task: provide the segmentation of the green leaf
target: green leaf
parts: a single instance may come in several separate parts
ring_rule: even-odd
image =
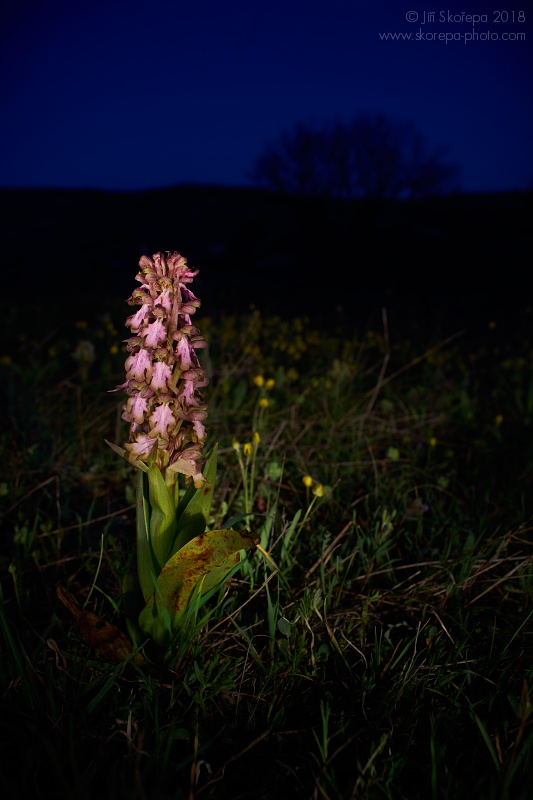
[[[113,451],[137,468],[138,468],[146,472],[148,471],[148,467],[145,463],[141,461],[131,460],[128,458],[128,454],[126,450],[113,443],[106,439],[104,440],[110,447]]]
[[[149,534],[152,556],[156,571],[156,578],[162,567],[168,559],[177,530],[176,513],[172,494],[165,481],[158,467],[152,463],[148,472],[149,497],[150,505],[150,517]],[[151,583],[150,595],[153,590],[153,582]]]
[[[144,633],[148,635],[158,644],[165,646],[169,643],[171,632],[175,633],[179,627],[195,589],[202,595],[221,584],[241,559],[240,550],[251,550],[259,541],[258,537],[247,532],[239,532],[232,530],[214,530],[201,534],[190,541],[170,558],[163,568],[157,580],[157,586],[139,617],[139,624]]]
[[[216,477],[217,465],[217,442],[209,452],[202,474],[206,480],[206,484],[199,489],[195,488],[192,482],[180,501],[176,512],[177,526],[176,538],[168,557],[173,555],[191,540],[205,532],[210,514]]]
[[[138,623],[139,612],[143,607],[145,600],[143,596],[139,585],[138,576],[134,570],[129,570],[124,576],[122,584],[122,599],[125,615],[125,619],[128,632],[135,648],[140,648],[146,638],[140,629]]]
[[[148,478],[145,473],[139,471],[137,475],[136,504],[136,521],[137,571],[139,583],[145,602],[153,591],[154,580],[160,572],[160,568],[154,560],[149,538],[150,524],[150,512]]]

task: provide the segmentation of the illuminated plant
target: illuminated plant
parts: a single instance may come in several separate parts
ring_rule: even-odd
[[[193,596],[199,597],[216,588],[238,567],[243,551],[252,549],[257,541],[251,534],[229,530],[207,530],[216,474],[216,443],[204,459],[203,452],[206,435],[207,406],[201,391],[209,383],[195,351],[205,346],[205,341],[190,319],[201,303],[188,286],[198,271],[189,270],[184,256],[168,252],[140,258],[137,280],[140,285],[126,302],[140,308],[125,321],[133,336],[127,339],[126,380],[113,391],[124,391],[128,397],[121,417],[131,424],[129,439],[123,448],[109,442],[110,446],[138,470],[136,497],[137,532],[136,577],[128,579],[125,595],[126,606],[130,613],[129,630],[137,645],[147,636],[166,650],[188,617]]]

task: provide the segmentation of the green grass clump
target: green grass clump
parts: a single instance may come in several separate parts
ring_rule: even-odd
[[[476,331],[451,331],[446,339],[395,338],[385,318],[382,330],[315,330],[311,320],[266,318],[258,312],[199,323],[209,344],[201,359],[208,372],[209,445],[218,442],[220,465],[209,527],[252,528],[260,537],[260,547],[217,593],[191,611],[190,625],[176,645],[172,668],[158,668],[131,647],[118,659],[83,627],[91,614],[97,628],[126,638],[122,590],[135,542],[134,471],[106,447],[104,440],[122,441],[126,424],[119,419],[122,398],[108,390],[120,382],[125,355],[120,342],[122,323],[106,317],[78,322],[39,338],[13,339],[0,359],[5,421],[1,438],[0,599],[0,793],[5,797],[149,800],[181,799],[346,798],[527,800],[532,785],[533,585],[532,495],[533,349],[528,336],[514,337],[489,320]],[[60,601],[62,589],[72,599],[70,608]]]

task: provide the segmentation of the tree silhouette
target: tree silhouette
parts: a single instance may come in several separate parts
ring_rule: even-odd
[[[250,177],[256,184],[279,192],[316,197],[392,199],[420,198],[443,193],[456,189],[460,170],[458,166],[446,160],[447,150],[441,147],[429,148],[424,137],[410,123],[397,122],[383,115],[359,115],[349,122],[326,123],[321,126],[299,125],[266,146],[264,152],[255,161]]]

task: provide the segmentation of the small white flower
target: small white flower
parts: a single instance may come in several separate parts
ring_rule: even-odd
[[[153,349],[166,338],[166,331],[162,320],[158,318],[154,322],[147,326],[145,333],[145,346]]]
[[[141,425],[145,418],[145,413],[147,410],[147,400],[139,395],[130,397],[127,403],[125,412],[123,416],[127,421],[134,422]]]
[[[125,364],[126,372],[126,377],[141,382],[145,380],[146,376],[150,374],[151,370],[151,355],[149,351],[145,349],[140,349],[137,353],[128,357]]]
[[[169,427],[174,427],[176,422],[173,414],[167,403],[163,403],[157,407],[155,411],[151,414],[150,419],[151,429],[149,433],[150,437],[160,436],[165,439],[166,439],[168,435],[167,432]]]
[[[153,366],[153,371],[152,378],[150,382],[150,387],[154,390],[167,390],[167,382],[172,376],[172,372],[168,364],[164,362],[156,362]]]

